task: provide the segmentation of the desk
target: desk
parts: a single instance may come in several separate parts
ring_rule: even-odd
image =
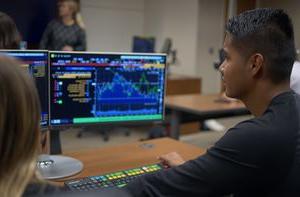
[[[245,107],[243,103],[239,102],[232,102],[228,103],[222,102],[215,102],[219,98],[219,94],[206,95],[196,94],[191,94],[187,95],[166,96],[166,109],[171,111],[171,118],[170,122],[171,126],[171,130],[170,134],[172,138],[179,139],[179,127],[180,123],[188,122],[193,121],[202,121],[206,119],[226,117],[234,116],[243,115],[249,114],[249,111]]]
[[[200,94],[201,92],[201,79],[200,77],[188,76],[176,74],[171,74],[167,76],[166,94],[167,96],[174,95],[195,94]],[[197,122],[191,122],[183,124],[180,124],[180,134],[185,134],[194,133],[198,132],[200,125],[199,121],[195,121]]]
[[[168,76],[167,76],[166,95],[177,95],[188,94],[201,93],[201,78],[198,77],[186,76],[176,74],[172,74]]]
[[[97,175],[127,169],[138,167],[144,165],[158,162],[157,157],[160,155],[175,151],[182,155],[185,160],[189,160],[197,157],[206,151],[195,146],[187,144],[168,138],[159,138],[161,139],[150,140],[141,142],[137,142],[124,145],[117,146],[77,152],[64,154],[64,155],[73,157],[83,162],[84,168],[82,172],[72,177],[58,181],[62,185],[62,181],[94,175]]]

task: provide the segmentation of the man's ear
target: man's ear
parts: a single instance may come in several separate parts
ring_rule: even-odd
[[[258,77],[262,75],[263,74],[264,66],[265,64],[263,55],[259,53],[256,53],[252,55],[249,60],[250,61],[249,64],[250,62],[249,68],[252,76],[254,77]]]

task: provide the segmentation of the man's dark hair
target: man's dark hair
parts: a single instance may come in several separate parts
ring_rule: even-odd
[[[266,62],[268,74],[271,79],[274,83],[279,83],[283,81],[289,80],[293,65],[296,57],[296,53],[294,41],[294,34],[292,22],[288,15],[282,9],[261,8],[244,12],[230,19],[226,27],[226,31],[231,35],[233,45],[239,49],[243,55],[250,57],[254,53],[261,53],[264,57]]]

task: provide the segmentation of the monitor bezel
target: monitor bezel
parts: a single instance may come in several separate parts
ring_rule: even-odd
[[[164,122],[165,120],[165,106],[167,82],[167,54],[163,53],[146,53],[124,52],[106,52],[86,51],[48,51],[48,61],[49,73],[48,71],[49,77],[49,89],[48,87],[49,93],[49,129],[59,129],[71,127],[95,126],[98,125],[134,125],[151,123]],[[51,122],[52,118],[51,108],[50,105],[51,105],[50,101],[51,97],[50,93],[51,89],[50,84],[51,86],[51,65],[50,61],[51,55],[52,53],[69,54],[85,54],[106,55],[131,55],[152,56],[162,56],[165,58],[164,79],[163,103],[163,107],[162,118],[160,119],[142,120],[120,121],[103,122],[85,123],[80,123],[76,124],[72,123],[68,124],[54,124],[54,126]]]

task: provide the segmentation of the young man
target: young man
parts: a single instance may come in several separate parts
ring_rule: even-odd
[[[270,9],[266,8],[247,11],[229,20],[226,29],[226,37],[224,43],[224,50],[226,54],[226,58],[220,68],[225,86],[227,96],[242,100],[255,117],[255,118],[242,122],[230,129],[212,148],[208,149],[207,153],[194,160],[185,162],[178,154],[172,153],[159,157],[164,163],[169,164],[172,168],[150,175],[143,176],[130,184],[125,188],[134,196],[222,196],[230,194],[237,196],[265,196],[300,196],[300,118],[300,97],[289,89],[289,79],[295,57],[295,51],[293,29],[291,21],[287,14],[278,9]]]

